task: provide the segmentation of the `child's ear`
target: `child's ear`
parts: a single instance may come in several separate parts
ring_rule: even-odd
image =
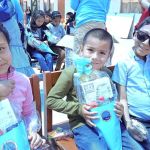
[[[79,53],[78,51],[79,56],[83,56],[83,46],[81,45],[79,49]]]

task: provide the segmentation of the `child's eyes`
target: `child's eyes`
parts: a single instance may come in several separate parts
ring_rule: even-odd
[[[0,47],[0,52],[3,52],[5,49],[5,47]]]
[[[100,54],[105,55],[107,54],[103,52],[99,52],[101,53]]]
[[[92,49],[88,49],[88,51],[92,52],[94,50]]]

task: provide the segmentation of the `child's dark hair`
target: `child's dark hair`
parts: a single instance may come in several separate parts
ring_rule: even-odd
[[[36,22],[35,24],[36,19],[40,18],[41,17],[45,18],[45,14],[44,11],[40,10],[35,10],[31,18],[30,26],[32,30],[35,30],[37,27]]]
[[[4,28],[3,24],[0,23],[0,33],[3,33],[9,45],[10,41],[9,34],[5,27]]]
[[[48,11],[45,11],[45,15],[50,16],[48,17],[52,18],[52,14],[51,14],[50,10],[46,10]]]
[[[67,15],[71,17],[67,20],[66,24],[70,23],[71,22],[75,21],[75,17],[76,13],[69,12],[65,15]]]
[[[113,39],[111,35],[110,36],[110,32],[109,34],[106,30],[98,28],[93,28],[95,29],[92,29],[86,33],[86,34],[83,40],[83,46],[86,44],[88,37],[92,36],[93,37],[97,38],[102,41],[109,41],[110,43],[110,51],[112,49],[113,45]]]
[[[61,19],[61,13],[58,11],[53,11],[51,15],[53,20],[54,19],[57,17],[60,17]]]

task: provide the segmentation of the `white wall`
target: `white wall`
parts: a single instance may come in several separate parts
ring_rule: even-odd
[[[75,12],[71,9],[70,4],[70,0],[65,0],[65,15],[66,13],[72,11],[70,12]]]
[[[109,13],[120,13],[121,7],[121,0],[111,0],[109,11]]]
[[[54,6],[53,4],[53,10],[57,11],[58,9],[58,0],[51,0],[55,2],[53,2]]]

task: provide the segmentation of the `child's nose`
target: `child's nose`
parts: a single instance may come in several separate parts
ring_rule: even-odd
[[[91,57],[93,59],[97,59],[98,55],[97,52],[94,52]]]

